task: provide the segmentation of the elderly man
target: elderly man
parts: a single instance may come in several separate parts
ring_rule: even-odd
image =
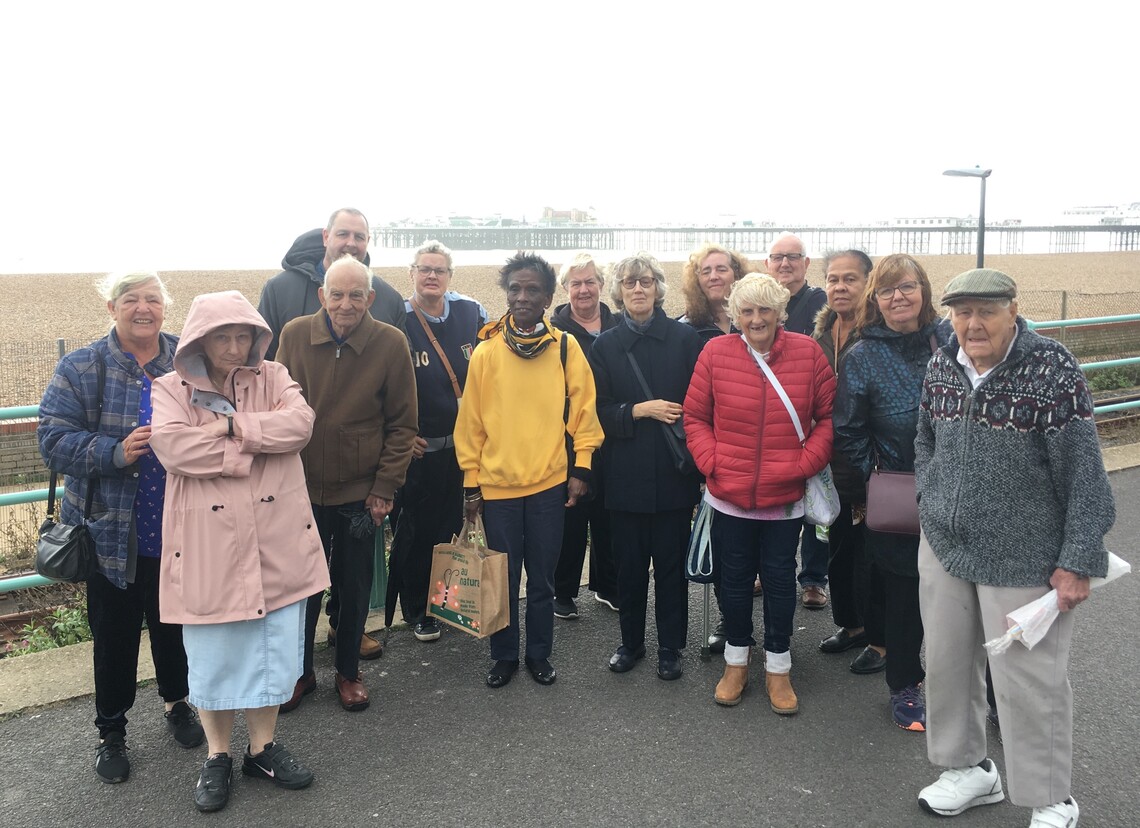
[[[265,358],[275,360],[281,331],[290,320],[315,313],[321,306],[318,296],[327,268],[342,256],[349,255],[367,265],[369,261],[367,250],[370,234],[368,221],[362,212],[354,208],[341,208],[331,214],[326,228],[307,231],[297,238],[282,260],[283,271],[268,280],[262,290],[258,310],[271,328],[273,338]],[[397,291],[373,274],[370,281],[377,298],[369,308],[373,317],[405,331],[404,303]],[[360,640],[360,658],[378,659],[382,654],[382,644],[364,633]],[[334,585],[329,603],[330,615],[334,615],[339,602],[339,591]],[[335,643],[336,629],[331,627],[329,637],[330,644]]]
[[[287,367],[317,415],[313,435],[302,456],[314,518],[328,557],[332,582],[339,594],[339,605],[330,621],[338,631],[336,654],[336,685],[342,707],[350,711],[364,710],[370,701],[359,670],[358,642],[363,634],[374,570],[374,532],[392,508],[395,491],[403,484],[417,433],[417,403],[414,374],[406,339],[400,331],[367,315],[376,297],[368,268],[349,254],[330,265],[318,294],[322,309],[315,314],[295,319],[283,329],[277,359]],[[317,685],[313,665],[313,647],[322,594],[310,597],[306,614],[304,672],[284,710],[291,710]]]
[[[1089,595],[1089,576],[1104,576],[1108,561],[1103,539],[1115,520],[1115,509],[1097,438],[1090,395],[1076,359],[1061,344],[1033,333],[1018,315],[1014,280],[997,270],[977,269],[958,275],[947,287],[941,303],[948,306],[955,337],[933,356],[924,385],[919,413],[915,466],[922,531],[918,555],[922,620],[926,631],[927,754],[931,762],[949,769],[919,793],[919,805],[928,812],[948,816],[1005,798],[1001,780],[986,751],[985,641],[1006,631],[1006,614],[1056,588],[1061,616],[1032,651],[1017,643],[990,662],[1004,745],[1009,793],[1014,804],[1033,808],[1031,828],[1073,828],[1080,813],[1071,793],[1072,741],[1072,695],[1067,670],[1076,607]]]
[[[810,263],[803,242],[793,234],[784,231],[771,243],[765,264],[767,272],[792,294],[786,309],[785,330],[810,336],[814,332],[816,315],[826,303],[826,291],[806,284],[806,274]],[[826,590],[829,550],[828,543],[818,537],[814,526],[805,525],[800,548],[801,570],[798,579],[802,592],[801,602],[806,609],[822,609],[827,606],[828,599]]]
[[[300,316],[314,314],[321,306],[317,295],[329,266],[344,255],[349,255],[367,265],[369,261],[367,249],[370,238],[369,224],[363,213],[355,208],[342,208],[332,212],[326,228],[307,231],[298,237],[282,260],[283,271],[268,280],[262,289],[258,310],[271,328],[273,339],[265,358],[271,360],[275,359],[281,331],[289,321]],[[405,331],[404,301],[397,291],[373,274],[371,282],[377,298],[370,309],[373,317]]]

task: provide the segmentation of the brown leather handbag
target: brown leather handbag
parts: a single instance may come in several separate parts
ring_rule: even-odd
[[[918,535],[920,531],[915,476],[912,472],[882,471],[876,468],[872,472],[866,487],[867,496],[865,524],[868,529],[879,532],[899,534]]]

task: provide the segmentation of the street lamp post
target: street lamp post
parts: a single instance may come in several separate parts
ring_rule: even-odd
[[[982,269],[984,261],[985,223],[986,180],[991,173],[991,169],[983,169],[979,167],[972,168],[961,168],[945,170],[943,175],[957,177],[972,177],[980,179],[980,204],[978,222],[977,257],[977,267]]]

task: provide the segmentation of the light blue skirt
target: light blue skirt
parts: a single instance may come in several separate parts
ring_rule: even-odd
[[[271,612],[264,619],[214,624],[183,624],[183,640],[189,667],[189,701],[196,707],[207,710],[232,710],[261,708],[279,705],[290,698],[303,669],[305,611],[306,599]]]

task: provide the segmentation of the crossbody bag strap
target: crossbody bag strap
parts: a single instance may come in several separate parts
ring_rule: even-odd
[[[564,377],[564,390],[565,394],[564,403],[564,425],[568,426],[568,421],[570,406],[570,397],[566,372],[567,358],[567,344],[566,340],[567,334],[563,331],[560,337],[560,359]]]
[[[647,383],[636,360],[631,351],[626,351],[627,357],[632,367],[634,373],[645,395],[647,401],[653,400],[654,396]]]
[[[415,314],[447,373],[452,385],[454,393],[457,399],[462,399],[462,392],[456,375],[442,347],[438,341],[419,306],[414,295],[409,300]]]
[[[805,437],[800,420],[788,396],[772,370],[763,358],[756,354],[754,350],[749,348],[755,360],[766,376],[785,406],[796,429],[801,444],[805,441]]]

